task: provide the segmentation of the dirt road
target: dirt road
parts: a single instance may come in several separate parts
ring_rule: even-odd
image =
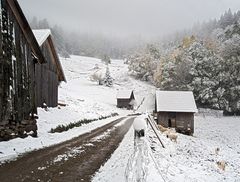
[[[58,182],[65,181],[63,182],[80,181],[90,181],[92,176],[110,157],[120,143],[132,124],[133,118],[128,119],[124,124],[118,125],[124,118],[120,118],[100,128],[98,128],[90,132],[73,139],[57,145],[40,150],[29,153],[19,158],[18,160],[7,163],[0,166],[0,182],[25,181],[54,181]]]

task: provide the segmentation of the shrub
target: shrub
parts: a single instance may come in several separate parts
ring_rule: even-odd
[[[106,116],[102,116],[96,119],[97,118],[93,119],[83,119],[77,122],[72,122],[66,125],[59,125],[55,128],[52,128],[50,131],[50,133],[60,133],[66,131],[67,131],[76,127],[79,127],[83,125],[83,124],[87,124],[95,121],[106,119],[112,117],[118,116],[120,114],[116,113],[112,113],[111,115]]]

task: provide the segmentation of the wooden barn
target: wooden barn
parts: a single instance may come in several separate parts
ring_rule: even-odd
[[[16,136],[22,136],[32,131],[36,137],[37,131],[37,127],[35,117],[36,112],[37,114],[37,109],[35,101],[35,64],[44,63],[45,59],[33,33],[17,1],[18,0],[0,0],[0,52],[0,129],[0,140],[7,140]]]
[[[122,108],[133,109],[135,101],[135,98],[133,90],[121,90],[123,91],[119,91],[117,94],[117,106],[118,108]]]
[[[193,94],[191,91],[156,91],[155,111],[157,114],[157,123],[165,127],[175,128],[177,132],[185,133],[191,135],[194,133],[194,113],[198,112],[196,105]]]
[[[35,65],[35,69],[36,89],[36,103],[38,107],[42,107],[46,104],[49,107],[56,107],[58,104],[58,87],[61,81],[66,81],[64,73],[57,53],[55,48],[51,34],[51,31],[48,29],[43,29],[39,30],[33,30],[33,32],[37,40],[40,47],[45,58],[46,62],[45,64],[37,65]]]

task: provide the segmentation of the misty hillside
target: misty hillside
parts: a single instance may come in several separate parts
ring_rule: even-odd
[[[203,107],[208,107],[216,109],[223,109],[227,115],[240,114],[240,110],[239,99],[240,95],[239,82],[239,56],[240,32],[240,11],[233,13],[230,9],[222,14],[220,18],[211,20],[206,23],[197,24],[190,29],[168,36],[161,40],[156,39],[152,41],[129,40],[112,38],[99,34],[70,33],[59,26],[51,26],[46,19],[38,20],[35,16],[30,22],[32,29],[38,29],[51,28],[59,54],[63,57],[69,57],[69,55],[79,55],[92,56],[102,58],[107,55],[113,58],[127,58],[130,73],[138,79],[149,81],[156,86],[165,90],[193,90],[198,106]]]
[[[191,90],[194,92],[195,98],[199,107],[208,107],[216,109],[223,109],[226,115],[240,114],[240,81],[239,77],[240,73],[240,61],[239,57],[240,45],[240,11],[232,13],[230,9],[223,14],[219,20],[212,20],[206,23],[196,26],[191,30],[180,33],[174,40],[166,41],[162,46],[152,45],[146,46],[146,48],[129,56],[127,60],[130,72],[137,78],[142,80],[149,81],[159,88],[166,90]]]
[[[57,25],[51,25],[47,19],[42,19],[38,20],[35,16],[30,21],[30,26],[34,29],[46,29],[50,28],[53,36],[55,40],[55,44],[60,55],[63,57],[69,58],[70,55],[76,55],[89,56],[101,58],[105,55],[109,55],[112,58],[122,58],[133,52],[135,50],[143,46],[146,41],[139,40],[135,37],[128,39],[116,37],[107,36],[103,34],[99,33],[83,33],[67,31],[66,29],[61,26]]]

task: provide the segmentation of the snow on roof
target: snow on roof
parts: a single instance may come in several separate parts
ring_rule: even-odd
[[[129,99],[130,98],[133,91],[134,90],[122,90],[118,91],[117,95],[117,99]]]
[[[193,93],[190,91],[156,91],[156,96],[157,112],[198,112],[194,98]]]
[[[39,45],[39,46],[43,46],[42,45],[46,40],[49,36],[50,34],[51,36],[51,32],[50,29],[40,29],[36,30],[33,30],[33,32],[36,38]]]

